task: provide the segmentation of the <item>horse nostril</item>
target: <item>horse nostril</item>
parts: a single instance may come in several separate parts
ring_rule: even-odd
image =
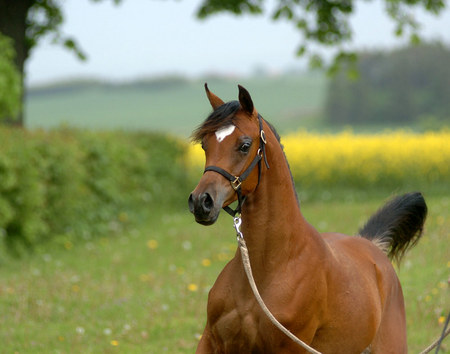
[[[190,212],[193,213],[195,208],[194,203],[193,197],[192,193],[191,193],[188,199],[188,204]]]
[[[201,201],[202,199],[202,207],[204,212],[206,213],[210,212],[213,207],[214,203],[212,198],[209,193],[204,193],[202,196]]]

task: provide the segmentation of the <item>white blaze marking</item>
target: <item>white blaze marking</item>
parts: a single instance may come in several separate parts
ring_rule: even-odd
[[[231,125],[221,128],[215,132],[216,137],[218,142],[220,143],[221,142],[228,136],[233,133],[234,129],[235,131],[235,127],[234,125]]]

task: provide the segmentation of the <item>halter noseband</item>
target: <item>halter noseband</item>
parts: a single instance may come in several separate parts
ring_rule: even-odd
[[[223,207],[224,210],[233,217],[237,214],[241,212],[242,205],[247,197],[242,195],[241,184],[250,174],[254,168],[258,165],[258,187],[261,175],[261,161],[264,157],[265,166],[269,169],[269,164],[268,164],[265,150],[266,140],[265,133],[263,129],[262,118],[258,113],[258,115],[260,133],[259,135],[260,145],[256,155],[252,162],[240,176],[235,176],[221,168],[216,166],[207,166],[204,171],[204,173],[211,171],[216,172],[220,174],[230,181],[232,188],[236,191],[238,198],[238,204],[235,210],[228,206]]]

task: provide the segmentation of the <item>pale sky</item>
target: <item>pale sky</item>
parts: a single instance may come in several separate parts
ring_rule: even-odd
[[[82,62],[64,48],[51,44],[49,39],[45,39],[35,48],[26,64],[26,83],[31,86],[59,80],[92,77],[115,81],[124,81],[138,78],[174,74],[193,76],[215,73],[245,75],[260,67],[276,73],[287,68],[304,67],[307,60],[296,57],[295,53],[301,41],[300,33],[285,21],[272,21],[270,17],[273,0],[269,1],[268,11],[262,16],[247,16],[238,17],[228,14],[220,14],[201,21],[194,17],[201,0],[125,0],[117,7],[109,0],[97,3],[87,0],[65,0],[62,5],[65,18],[62,32],[75,38],[88,57],[87,61]],[[359,1],[356,13],[352,18],[354,33],[352,48],[380,48],[397,46],[407,40],[394,37],[393,25],[384,13],[381,1],[365,2]],[[439,39],[450,45],[450,9],[447,4],[445,11],[437,17],[417,10],[416,15],[423,28],[422,32],[426,38]]]

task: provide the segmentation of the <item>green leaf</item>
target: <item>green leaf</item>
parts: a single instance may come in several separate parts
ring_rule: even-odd
[[[315,54],[311,56],[309,61],[309,65],[311,69],[318,69],[323,68],[324,65],[323,60],[321,56],[317,54]]]
[[[71,38],[68,38],[63,41],[63,45],[68,49],[74,52],[80,60],[86,60],[86,56],[82,50],[79,47],[75,41]]]
[[[419,35],[416,33],[412,33],[410,37],[410,43],[413,45],[419,45],[421,43],[421,39]]]
[[[301,45],[297,51],[296,54],[298,56],[302,56],[304,55],[306,51],[306,47],[305,45]]]

